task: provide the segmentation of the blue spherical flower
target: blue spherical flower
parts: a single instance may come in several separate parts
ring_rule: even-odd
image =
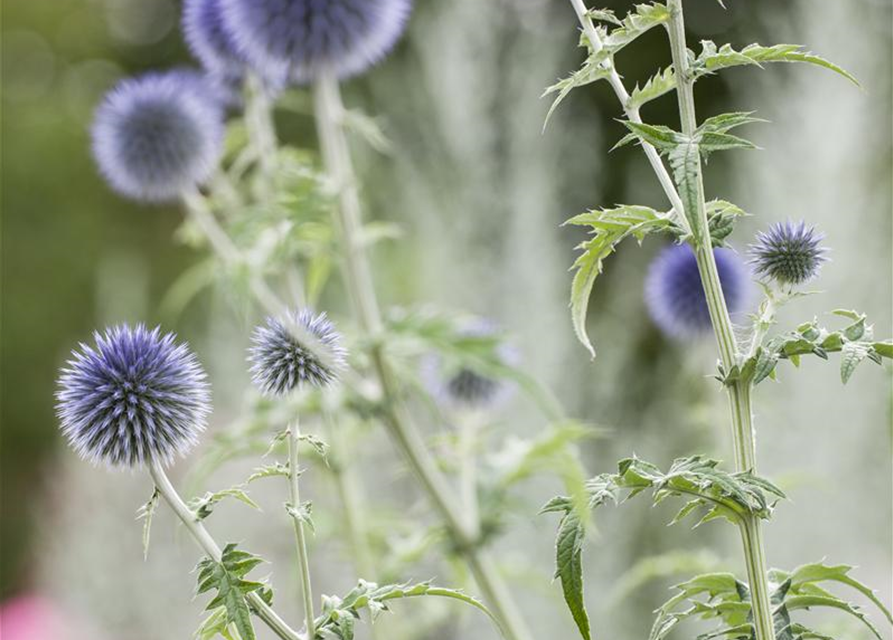
[[[828,260],[825,256],[826,250],[819,245],[824,236],[816,231],[814,227],[807,227],[805,222],[794,223],[789,221],[784,223],[777,223],[771,226],[767,233],[758,232],[755,243],[750,246],[750,263],[757,275],[775,280],[780,283],[793,285],[802,284],[816,277],[822,263]]]
[[[217,166],[221,154],[224,130],[222,108],[194,78],[176,71],[171,73],[146,75],[139,78],[124,80],[108,93],[96,113],[92,129],[93,152],[102,173],[113,189],[128,197],[149,201],[171,200],[208,178]]]
[[[346,352],[341,345],[341,337],[324,313],[317,315],[305,309],[297,312],[289,310],[284,319],[268,317],[265,323],[254,330],[249,358],[253,380],[263,393],[271,395],[284,395],[304,384],[319,387],[326,386],[335,380],[339,371],[345,366]],[[299,326],[318,339],[322,346],[328,350],[331,360],[328,364],[323,362],[294,335],[289,327]]]
[[[223,22],[221,7],[221,0],[186,0],[183,7],[182,26],[187,46],[192,53],[210,73],[221,78],[236,80],[242,77],[245,66],[245,58],[241,56]]]
[[[322,71],[329,71],[340,79],[361,72],[380,59],[391,49],[401,34],[411,9],[411,0],[221,0],[224,23],[239,51],[262,76],[282,77],[287,76],[299,83],[310,82]]]
[[[428,358],[424,364],[423,375],[429,389],[434,397],[445,406],[456,409],[474,410],[493,409],[504,403],[511,396],[515,386],[505,379],[495,377],[489,372],[466,362],[445,357],[441,354],[435,354]],[[480,341],[482,349],[492,348],[492,352],[486,356],[495,358],[498,366],[514,367],[519,359],[518,352],[507,342],[500,339],[499,332],[494,324],[485,320],[476,320],[466,325],[461,331],[461,336],[469,340]]]
[[[691,338],[710,330],[711,322],[706,297],[699,273],[695,254],[688,244],[669,246],[660,253],[650,266],[645,286],[646,303],[651,317],[661,330],[671,336],[679,338]],[[746,303],[749,275],[745,264],[733,251],[725,249],[714,249],[714,256],[726,303],[731,315],[741,311]]]
[[[162,335],[157,327],[150,331],[143,324],[133,328],[122,325],[94,334],[95,347],[82,344],[62,371],[58,381],[57,410],[63,433],[74,450],[82,457],[94,463],[104,462],[117,466],[134,466],[154,462],[169,463],[176,454],[185,454],[197,441],[197,436],[204,428],[209,409],[209,386],[204,372],[195,356],[185,344],[176,344],[173,334]]]

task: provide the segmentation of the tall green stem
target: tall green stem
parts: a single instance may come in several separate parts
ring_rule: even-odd
[[[216,562],[221,562],[222,552],[219,546],[206,529],[196,515],[185,503],[179,495],[167,476],[163,468],[157,461],[153,461],[149,467],[149,471],[159,493],[165,500],[198,544],[210,558]],[[253,611],[276,635],[284,640],[306,640],[289,627],[263,600],[256,592],[250,592],[247,597]]]
[[[397,384],[378,339],[382,322],[362,234],[362,213],[358,190],[342,122],[344,110],[337,79],[332,74],[322,73],[314,85],[315,116],[322,155],[329,176],[337,190],[339,203],[335,210],[335,220],[343,245],[345,278],[360,327],[372,344],[369,355],[383,395],[384,423],[391,437],[404,456],[449,530],[457,547],[466,559],[487,602],[499,620],[509,640],[527,640],[531,637],[518,612],[517,608],[488,555],[479,547],[477,539],[465,524],[449,486],[426,447],[424,440],[411,423]]]
[[[311,640],[315,637],[314,620],[314,609],[309,562],[309,556],[307,550],[305,526],[301,518],[296,515],[302,510],[299,483],[300,470],[299,463],[300,429],[296,418],[289,427],[288,443],[289,461],[289,489],[294,530],[305,616],[305,621],[307,638]]]
[[[701,162],[698,158],[696,179],[697,191],[696,211],[685,211],[690,227],[698,231],[694,237],[697,260],[722,361],[726,371],[730,371],[737,363],[738,349],[717,269],[710,238],[704,192]],[[744,520],[741,530],[751,594],[756,640],[775,640],[775,634],[767,573],[761,520],[749,514]],[[682,0],[669,0],[670,19],[668,25],[677,85],[677,93],[683,134],[692,137],[697,127],[692,77],[687,52]],[[755,472],[755,441],[753,429],[749,379],[743,379],[728,385],[737,470]]]

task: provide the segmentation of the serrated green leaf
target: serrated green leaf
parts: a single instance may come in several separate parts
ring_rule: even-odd
[[[194,499],[190,501],[189,506],[195,513],[198,520],[203,520],[210,516],[217,504],[227,498],[231,498],[243,503],[259,511],[261,510],[260,506],[249,497],[243,485],[238,485],[233,487],[215,492],[208,492],[203,496]]]
[[[841,379],[844,384],[848,382],[858,365],[867,357],[869,350],[866,345],[856,342],[845,342],[842,348],[841,357]]]
[[[829,581],[847,585],[857,590],[876,605],[893,626],[893,616],[890,611],[884,604],[873,590],[849,575],[853,567],[846,565],[826,565],[822,563],[811,563],[796,568],[791,574],[790,580],[792,588],[795,592],[806,585]]]
[[[575,510],[571,509],[563,516],[556,540],[556,576],[560,581],[565,601],[583,640],[591,640],[591,630],[589,618],[585,605],[583,592],[584,588],[582,569],[582,551],[585,534],[585,530],[580,519]]]
[[[374,620],[377,615],[388,610],[388,601],[420,597],[437,597],[455,600],[470,605],[487,615],[497,628],[501,630],[498,619],[483,603],[459,590],[437,587],[428,582],[413,584],[407,583],[378,586],[374,583],[360,580],[357,586],[341,598],[334,596],[323,596],[323,612],[316,620],[315,626],[321,635],[331,634],[342,640],[352,640],[354,636],[354,621],[359,618],[359,611],[365,608],[371,612]]]
[[[290,477],[289,464],[276,463],[256,468],[254,472],[247,478],[246,483],[250,483],[256,480],[271,477]],[[299,468],[298,474],[299,476],[302,472]]]
[[[854,76],[840,67],[823,58],[809,52],[805,52],[800,45],[781,44],[772,46],[764,46],[757,44],[752,44],[737,52],[728,43],[719,48],[711,41],[702,41],[702,49],[692,65],[692,72],[695,78],[726,68],[744,65],[756,65],[761,67],[763,63],[774,62],[807,63],[825,68],[839,74],[858,86],[858,82]]]
[[[295,520],[301,524],[307,525],[311,531],[315,532],[315,528],[312,516],[312,502],[306,501],[296,507],[289,503],[285,504],[286,512]]]
[[[263,560],[256,556],[238,549],[235,544],[229,544],[224,548],[220,562],[205,557],[197,566],[198,578],[197,595],[213,590],[217,593],[205,609],[213,612],[221,608],[225,611],[225,621],[222,626],[233,624],[242,640],[255,640],[256,636],[251,620],[251,612],[247,597],[252,593],[262,591],[268,587],[262,583],[245,580],[244,577]],[[214,619],[214,613],[205,622]]]
[[[593,237],[577,246],[584,252],[576,260],[572,268],[577,270],[572,281],[571,298],[572,319],[576,336],[594,358],[595,352],[586,330],[586,319],[590,295],[596,279],[602,270],[602,263],[615,249],[616,245],[625,238],[632,235],[641,241],[646,235],[670,227],[670,217],[647,207],[627,205],[605,210],[588,212],[572,218],[565,223],[591,227]]]
[[[651,145],[660,151],[666,153],[671,151],[688,140],[683,134],[665,126],[622,120],[620,122],[640,141]]]
[[[790,597],[785,600],[785,606],[791,611],[821,607],[834,608],[845,612],[853,616],[862,622],[872,633],[879,640],[884,640],[876,626],[862,613],[858,606],[854,605],[834,596],[822,595],[796,595]]]
[[[659,72],[653,76],[640,88],[638,84],[634,87],[626,107],[631,110],[640,109],[643,105],[664,95],[672,91],[676,88],[676,80],[674,67],[670,66]]]
[[[545,130],[552,116],[557,108],[574,89],[608,78],[611,72],[609,68],[603,66],[608,58],[608,50],[603,50],[589,56],[580,68],[569,76],[548,87],[544,92],[541,97],[555,93],[558,94],[551,104],[544,120],[543,129]]]

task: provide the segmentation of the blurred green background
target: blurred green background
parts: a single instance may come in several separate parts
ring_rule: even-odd
[[[641,279],[660,243],[624,247],[611,261],[591,303],[591,333],[603,342],[595,364],[573,339],[566,303],[572,250],[582,234],[559,223],[583,209],[622,202],[664,206],[662,194],[636,148],[606,152],[622,134],[615,98],[604,85],[574,91],[542,134],[547,101],[538,98],[543,89],[580,62],[575,17],[565,0],[418,0],[406,37],[386,63],[344,87],[347,103],[381,117],[396,150],[384,159],[368,149],[356,150],[370,216],[401,223],[405,237],[375,257],[383,299],[393,303],[428,301],[497,318],[516,336],[529,370],[553,389],[573,416],[610,427],[611,437],[584,445],[585,463],[592,473],[610,470],[615,460],[633,452],[661,463],[696,449],[728,459],[725,401],[708,378],[716,356],[712,344],[680,345],[663,338],[644,313]],[[238,393],[245,383],[240,346],[247,326],[212,292],[172,320],[158,309],[177,276],[201,257],[172,237],[183,217],[175,208],[137,206],[108,191],[90,158],[88,130],[94,106],[119,77],[190,62],[179,31],[179,4],[170,0],[4,0],[2,8],[2,538],[1,595],[38,591],[75,612],[97,637],[141,639],[188,636],[197,620],[198,604],[190,602],[193,553],[165,516],[156,528],[157,547],[144,565],[134,511],[150,492],[144,477],[96,470],[76,461],[58,437],[53,405],[54,378],[70,349],[97,327],[121,320],[161,323],[195,344],[217,388],[214,424],[222,424],[239,408]],[[712,0],[689,0],[689,41],[803,43],[859,76],[864,92],[814,68],[737,69],[697,84],[700,116],[750,109],[772,122],[748,132],[763,151],[711,158],[707,190],[752,212],[732,244],[741,251],[754,230],[784,218],[805,218],[825,232],[832,257],[817,285],[823,292],[784,312],[782,326],[793,325],[837,307],[865,310],[881,338],[891,335],[893,307],[891,236],[891,81],[893,77],[893,6],[888,0],[728,0],[725,12]],[[784,567],[821,559],[859,565],[861,577],[891,598],[891,373],[864,366],[843,389],[834,366],[810,361],[799,371],[782,369],[783,385],[763,384],[756,395],[761,469],[792,494],[768,529],[769,560]],[[637,560],[681,547],[706,565],[737,566],[735,540],[722,530],[672,531],[644,505],[632,505],[622,514],[608,513],[587,552],[591,609],[606,637],[641,637],[674,576],[659,580],[621,602],[617,586]],[[573,632],[550,579],[553,523],[531,509],[498,547],[498,556],[541,634],[556,623],[567,638]],[[618,64],[629,87],[670,61],[663,33],[654,30],[621,55]],[[276,123],[285,142],[315,146],[310,118],[284,113]],[[239,534],[261,536],[267,557],[289,557],[288,535],[273,541],[226,511]],[[645,120],[677,125],[675,100],[669,96],[647,107]],[[534,436],[538,426],[521,407],[510,410],[505,422],[518,437]],[[530,486],[531,505],[555,493],[555,481]],[[386,439],[376,438],[370,461],[389,452]],[[336,557],[326,581],[339,585]],[[620,13],[631,3],[605,2]]]

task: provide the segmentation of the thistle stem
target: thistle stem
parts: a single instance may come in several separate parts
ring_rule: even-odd
[[[653,146],[643,141],[641,145],[649,162],[653,169],[660,184],[671,204],[679,223],[686,232],[691,232],[683,212],[684,208],[673,181],[657,151]],[[642,123],[639,109],[631,105],[630,96],[623,83],[611,60],[604,62],[611,67],[607,80],[614,91],[628,119],[635,123]],[[598,52],[604,47],[583,0],[570,0],[583,30],[589,41],[594,52]]]
[[[738,349],[717,269],[710,238],[704,192],[701,162],[697,161],[697,211],[685,211],[690,227],[699,231],[694,239],[698,265],[722,361],[726,371],[730,371],[737,363]],[[744,519],[741,531],[750,589],[756,640],[775,640],[775,631],[770,597],[761,520],[750,513]],[[682,0],[669,0],[668,7],[670,14],[668,28],[677,83],[677,91],[683,134],[691,137],[697,127],[693,88],[694,80],[691,74],[687,52]],[[727,386],[731,410],[732,428],[737,470],[755,472],[755,444],[750,393],[751,379],[741,379]]]
[[[304,524],[300,518],[296,515],[301,508],[301,502],[299,484],[300,471],[299,466],[299,456],[300,436],[299,423],[296,418],[290,425],[288,439],[289,467],[289,489],[291,506],[295,513],[292,514],[303,600],[307,638],[311,640],[315,637],[313,600],[308,551],[307,553],[306,534]]]
[[[149,467],[149,472],[160,494],[168,504],[204,552],[214,561],[219,563],[222,558],[222,552],[219,546],[192,510],[186,505],[173,486],[159,462],[153,461]],[[298,633],[289,627],[263,600],[256,592],[251,592],[246,596],[253,611],[276,635],[284,640],[307,640]]]
[[[344,110],[337,79],[329,73],[322,73],[314,85],[314,97],[317,128],[324,164],[337,191],[339,203],[334,212],[335,221],[344,249],[344,274],[360,327],[371,343],[369,354],[383,395],[384,423],[392,439],[407,461],[433,505],[444,521],[460,553],[465,557],[488,604],[493,610],[509,640],[528,640],[531,636],[518,613],[517,608],[488,555],[478,546],[476,537],[466,526],[460,510],[445,479],[428,450],[422,437],[410,422],[395,380],[378,339],[382,325],[381,317],[362,235],[362,211],[347,142],[341,122]]]

